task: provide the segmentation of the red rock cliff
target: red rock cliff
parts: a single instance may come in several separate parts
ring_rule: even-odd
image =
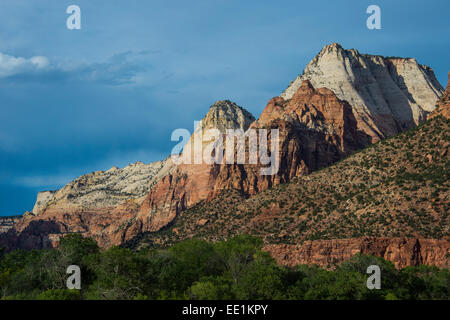
[[[276,244],[264,246],[264,250],[270,253],[278,263],[289,266],[294,266],[300,264],[314,264],[325,267],[334,264],[338,264],[350,259],[355,253],[377,256],[393,262],[396,268],[403,268],[407,266],[416,266],[422,264],[431,265],[448,268],[450,267],[450,261],[449,257],[450,249],[450,241],[445,240],[402,238],[356,238],[352,239],[320,240],[310,241],[306,241],[301,245],[294,245]]]

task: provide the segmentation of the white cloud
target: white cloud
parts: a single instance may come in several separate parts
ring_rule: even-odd
[[[7,77],[17,75],[17,74],[33,72],[37,71],[44,70],[49,67],[50,63],[47,57],[41,56],[35,56],[28,59],[27,58],[10,56],[6,54],[0,53],[0,77]]]

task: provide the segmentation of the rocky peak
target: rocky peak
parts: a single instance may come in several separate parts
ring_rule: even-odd
[[[208,129],[218,129],[223,134],[225,134],[227,129],[241,129],[245,132],[255,120],[254,116],[249,112],[232,101],[226,100],[220,100],[213,104],[205,116],[196,127],[194,132],[183,148],[183,157],[187,157],[190,159],[198,158],[198,154],[202,155],[202,150],[198,149],[200,145],[207,145],[214,139],[209,134]]]
[[[214,128],[218,129],[222,132],[224,132],[228,129],[240,129],[247,130],[250,125],[255,119],[253,115],[249,112],[235,103],[228,100],[222,100],[214,103],[210,108],[207,114],[202,120],[202,129],[207,129]]]
[[[355,49],[347,50],[337,43],[333,43],[324,47],[317,56],[313,58],[304,70],[302,75],[298,76],[280,96],[286,100],[291,99],[306,79],[316,88],[325,87],[333,91],[341,100],[345,100],[350,104],[358,122],[358,127],[371,137],[373,142],[402,131],[423,121],[428,113],[434,110],[436,102],[443,93],[443,89],[436,79],[433,70],[426,66],[418,64],[417,59],[392,57],[387,58],[377,55],[361,54]]]

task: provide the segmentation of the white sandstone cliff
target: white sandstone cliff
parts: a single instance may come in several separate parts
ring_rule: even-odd
[[[335,43],[323,48],[320,52],[305,68],[303,74],[298,76],[280,96],[286,100],[290,99],[300,86],[303,80],[309,80],[315,88],[325,87],[331,90],[341,99],[349,102],[358,122],[358,127],[371,137],[373,142],[402,131],[418,124],[426,119],[427,114],[434,110],[436,102],[443,93],[443,88],[436,79],[433,70],[427,66],[421,65],[414,58],[385,58],[381,56],[361,54],[355,49],[345,50],[339,44]]]

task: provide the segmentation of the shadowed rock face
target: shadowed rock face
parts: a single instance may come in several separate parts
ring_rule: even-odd
[[[436,108],[428,117],[430,119],[437,116],[442,116],[447,119],[449,119],[450,117],[450,73],[449,71],[448,78],[449,78],[446,90],[441,98],[437,101]]]
[[[358,128],[370,136],[374,142],[402,131],[416,125],[425,120],[428,113],[434,110],[436,102],[443,93],[443,89],[436,79],[433,70],[427,66],[421,65],[413,58],[386,58],[379,56],[361,54],[355,49],[345,50],[339,44],[335,43],[324,47],[321,51],[306,67],[302,75],[298,76],[280,96],[285,99],[291,99],[304,80],[309,80],[315,88],[325,87],[333,91],[340,99],[348,101],[352,108],[358,123]]]

